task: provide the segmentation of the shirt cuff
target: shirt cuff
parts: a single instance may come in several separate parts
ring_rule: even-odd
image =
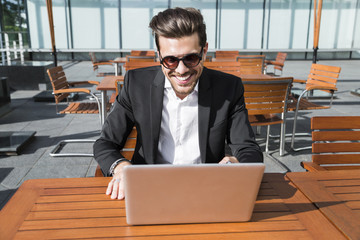
[[[109,170],[109,175],[112,176],[113,176],[115,168],[116,168],[116,166],[122,162],[126,161],[130,163],[132,162],[124,158],[122,158],[117,160],[111,165],[111,166]]]

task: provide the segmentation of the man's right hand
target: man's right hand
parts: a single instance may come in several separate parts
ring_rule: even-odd
[[[117,165],[114,170],[114,174],[112,179],[109,183],[106,191],[106,195],[111,195],[111,199],[124,199],[125,197],[124,191],[123,172],[123,168],[128,165],[131,165],[131,163],[127,161],[124,161]]]

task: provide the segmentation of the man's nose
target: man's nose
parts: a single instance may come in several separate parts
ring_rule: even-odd
[[[189,68],[187,67],[186,66],[183,62],[184,61],[180,61],[176,69],[176,72],[180,74],[184,74],[184,73],[188,72]]]

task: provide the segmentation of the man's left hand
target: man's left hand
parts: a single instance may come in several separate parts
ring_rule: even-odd
[[[221,164],[227,164],[228,162],[235,163],[239,163],[238,159],[236,157],[232,156],[226,156],[218,163]]]

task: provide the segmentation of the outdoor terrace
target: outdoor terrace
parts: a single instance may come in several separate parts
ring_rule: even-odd
[[[85,114],[77,115],[57,115],[54,102],[35,102],[33,97],[42,91],[36,90],[20,90],[11,92],[10,111],[0,116],[0,131],[36,131],[35,137],[21,150],[20,155],[12,156],[0,156],[0,210],[21,184],[27,179],[48,178],[58,178],[93,177],[97,164],[92,157],[50,157],[49,153],[59,140],[73,138],[96,139],[99,135],[101,128],[98,115]],[[360,87],[360,60],[346,61],[337,60],[335,61],[318,61],[322,64],[338,66],[342,68],[339,80],[337,85],[338,89],[332,108],[324,110],[306,111],[301,112],[298,121],[298,132],[310,132],[310,117],[315,116],[343,116],[360,115],[360,97],[354,95],[349,92]],[[296,152],[291,151],[289,147],[291,138],[287,138],[285,156],[280,157],[278,150],[278,141],[270,140],[270,154],[278,160],[278,162],[265,156],[266,172],[283,172],[290,171],[297,172],[305,170],[300,166],[300,161],[309,161],[311,157],[311,150]],[[64,68],[69,81],[90,80],[102,81],[93,71],[91,62],[84,61],[80,62],[59,62]],[[306,79],[310,69],[311,61],[286,61],[283,76],[290,76],[301,79]],[[76,144],[64,147],[64,151],[73,151],[92,152],[92,144]],[[305,146],[310,145],[311,141],[310,137],[302,137],[296,142],[297,146]],[[292,127],[293,112],[288,112],[287,133],[291,133]],[[257,136],[258,141],[264,150],[265,140],[265,128],[263,128],[261,135]],[[279,127],[275,126],[271,128],[274,134],[279,132]]]

